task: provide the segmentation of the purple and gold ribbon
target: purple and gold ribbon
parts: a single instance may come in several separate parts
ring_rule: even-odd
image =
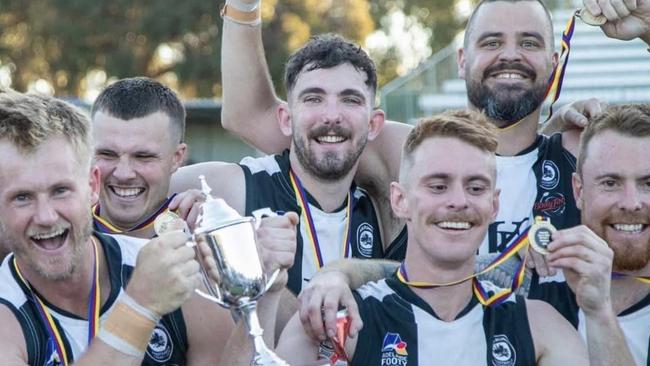
[[[561,51],[557,65],[550,76],[544,100],[551,96],[551,103],[549,107],[549,111],[547,121],[550,119],[553,113],[553,106],[560,96],[566,69],[569,60],[570,50],[570,43],[574,32],[576,17],[575,12],[568,21],[564,31],[563,32],[561,42]]]
[[[151,215],[147,219],[133,227],[125,230],[119,228],[100,216],[100,205],[98,204],[94,205],[92,209],[93,218],[95,229],[102,233],[111,234],[120,234],[127,233],[149,228],[153,225],[155,220],[158,215],[167,210],[170,203],[177,194],[174,194],[166,199],[164,203]]]
[[[500,265],[514,255],[521,249],[525,248],[529,245],[528,236],[529,227],[524,232],[517,237],[514,243],[496,257],[490,264],[480,271],[458,280],[446,283],[435,283],[415,281],[409,281],[404,261],[400,266],[396,274],[399,281],[409,286],[417,288],[427,289],[457,285],[471,279],[472,283],[473,291],[480,303],[486,306],[498,305],[506,299],[520,287],[523,282],[525,275],[525,266],[528,250],[526,250],[526,255],[516,269],[511,286],[508,288],[502,289],[490,296],[476,277],[486,273]]]
[[[293,170],[290,170],[289,175],[291,183],[295,193],[297,202],[303,213],[305,218],[305,222],[307,226],[307,232],[314,255],[314,262],[317,266],[318,269],[322,268],[324,265],[321,249],[312,215],[306,193],[301,182]],[[350,191],[347,196],[346,219],[346,224],[342,246],[343,257],[347,259],[350,255],[350,236],[351,224],[352,192]]]
[[[622,273],[618,272],[612,272],[612,278],[616,278],[625,277],[633,278],[638,281],[648,285],[650,285],[650,276],[636,276]]]
[[[70,361],[67,354],[63,341],[62,332],[57,326],[54,319],[48,310],[44,303],[31,287],[28,281],[24,278],[14,257],[12,262],[15,270],[25,287],[30,291],[29,295],[36,306],[50,337],[54,342],[58,355],[62,358],[61,362],[64,366],[68,366]],[[94,259],[93,276],[93,280],[89,296],[88,313],[88,345],[99,332],[99,325],[101,298],[101,293],[99,281],[99,263],[97,243],[95,238],[91,236],[91,241],[93,245]]]

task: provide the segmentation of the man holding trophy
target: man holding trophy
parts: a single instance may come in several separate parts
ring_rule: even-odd
[[[205,279],[187,234],[179,230],[163,233],[149,242],[120,235],[112,236],[92,231],[91,205],[96,202],[100,186],[98,169],[91,165],[90,125],[86,117],[66,103],[47,97],[25,95],[7,90],[0,93],[0,238],[13,251],[0,266],[0,344],[3,365],[185,365],[212,365],[225,351],[224,346],[234,326],[230,313],[193,292]],[[263,219],[256,237],[262,260],[268,268],[286,268],[292,264],[295,247],[295,214]]]

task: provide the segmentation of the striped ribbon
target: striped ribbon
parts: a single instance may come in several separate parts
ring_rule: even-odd
[[[297,202],[303,213],[305,218],[305,222],[307,226],[307,232],[315,258],[314,262],[320,270],[324,265],[321,249],[312,215],[306,193],[300,180],[294,172],[291,169],[289,173],[291,183],[295,193]],[[347,196],[346,219],[346,224],[342,246],[343,259],[350,257],[350,242],[352,195],[352,190],[349,191]]]
[[[47,330],[50,339],[54,341],[58,355],[62,358],[61,362],[64,366],[68,366],[70,362],[63,341],[62,333],[57,326],[54,319],[48,310],[44,303],[31,287],[28,281],[27,282],[21,273],[15,258],[13,257],[13,265],[18,276],[27,289],[30,291],[29,296],[35,304]],[[99,263],[97,243],[95,238],[91,236],[91,241],[93,245],[94,259],[93,276],[93,280],[89,296],[88,313],[88,319],[89,323],[88,330],[88,345],[99,332],[99,324],[101,296],[101,292],[99,282]]]
[[[155,218],[163,212],[166,211],[170,203],[176,195],[176,192],[173,195],[166,199],[164,203],[151,215],[147,219],[133,227],[125,230],[123,230],[115,226],[105,219],[100,216],[100,208],[99,204],[94,205],[92,209],[93,218],[95,229],[102,233],[111,234],[120,234],[127,233],[149,228],[154,224]]]
[[[527,259],[528,236],[529,227],[516,238],[514,242],[494,259],[490,264],[480,271],[459,280],[446,283],[434,283],[415,281],[409,281],[404,261],[400,266],[396,274],[399,281],[405,284],[416,288],[429,289],[439,287],[451,286],[462,283],[471,279],[473,280],[472,287],[475,295],[481,304],[487,306],[498,305],[506,299],[522,285],[525,275],[525,264]],[[500,265],[514,255],[522,248],[526,248],[526,255],[518,266],[514,276],[510,288],[501,289],[497,292],[491,295],[484,288],[477,277],[488,272]]]
[[[633,278],[645,284],[650,285],[650,276],[637,276],[616,272],[612,272],[612,278],[616,278],[625,277]]]
[[[553,106],[560,96],[564,77],[570,54],[570,43],[574,32],[576,17],[576,13],[574,13],[568,21],[564,31],[563,32],[561,42],[561,51],[557,66],[555,68],[550,76],[545,96],[545,100],[551,95],[551,103],[549,107],[549,111],[547,121],[550,119],[553,113]]]

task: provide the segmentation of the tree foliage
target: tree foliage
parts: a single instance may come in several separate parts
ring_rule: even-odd
[[[0,67],[11,71],[12,87],[22,91],[39,79],[48,80],[57,95],[82,95],[92,82],[89,72],[99,71],[109,79],[140,75],[145,75],[160,79],[176,88],[186,97],[211,97],[220,93],[220,63],[219,59],[221,20],[218,14],[219,2],[200,0],[155,0],[1,0],[0,27]],[[453,14],[453,0],[263,0],[264,40],[269,66],[274,80],[280,81],[286,56],[313,35],[325,32],[336,32],[362,44],[365,38],[383,24],[382,20],[391,9],[401,9],[432,29],[431,45],[434,50],[449,42],[460,26]],[[389,52],[386,60],[377,60],[381,81],[395,75],[395,52]]]

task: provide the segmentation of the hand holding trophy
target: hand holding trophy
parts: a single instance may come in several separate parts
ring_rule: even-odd
[[[263,214],[270,216],[274,214],[269,209],[256,211],[256,217],[242,217],[223,200],[210,197],[210,189],[201,175],[202,192],[206,195],[206,200],[201,207],[201,213],[198,218],[194,235],[196,245],[197,258],[202,268],[202,277],[207,293],[197,290],[200,295],[241,315],[253,340],[254,352],[251,366],[289,365],[266,347],[262,337],[263,332],[256,311],[257,299],[267,292],[279,272],[277,269],[270,278],[265,275],[256,242],[255,229]]]

